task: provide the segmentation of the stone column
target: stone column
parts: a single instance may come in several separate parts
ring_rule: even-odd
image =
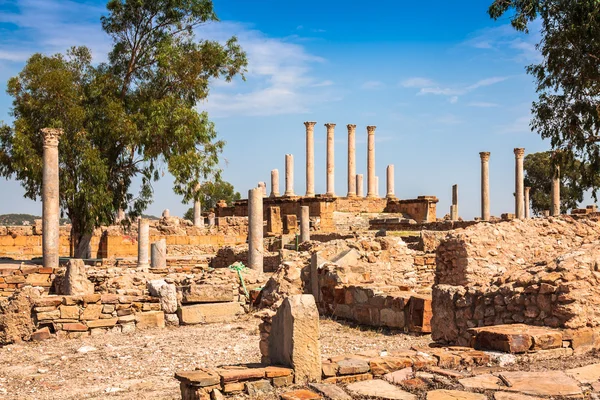
[[[284,196],[288,197],[295,196],[294,191],[294,169],[293,171],[294,166],[293,155],[291,154],[285,154],[286,176],[286,188]]]
[[[396,198],[395,194],[394,177],[394,165],[388,165],[387,168],[386,172],[387,184],[387,192],[386,197],[389,199],[394,199]]]
[[[59,162],[58,143],[63,131],[59,129],[43,128],[41,132],[43,136],[43,156],[42,209],[43,261],[44,268],[57,268],[59,265],[59,238],[60,214]]]
[[[301,209],[301,219],[300,223],[301,233],[301,242],[305,242],[310,240],[310,211],[309,206],[302,206]]]
[[[261,191],[259,188],[249,190],[248,195],[248,242],[249,246],[248,257],[248,267],[263,272],[263,199]]]
[[[355,135],[356,125],[350,124],[347,125],[348,133],[348,190],[347,197],[356,197],[356,181],[355,177],[356,173],[355,158],[355,152],[356,148],[355,141]]]
[[[524,194],[525,214],[525,218],[528,219],[530,218],[530,191],[531,187],[525,187],[524,190]]]
[[[561,212],[560,205],[560,167],[557,165],[554,172],[552,181],[551,190],[552,190],[551,197],[551,216],[559,216]]]
[[[357,196],[360,197],[364,197],[363,182],[363,174],[357,174],[356,177],[356,184]]]
[[[368,137],[367,150],[367,197],[370,198],[378,197],[377,194],[375,163],[375,126],[367,126]]]
[[[380,193],[379,178],[377,175],[375,178],[375,195],[374,197],[378,198],[380,197]]]
[[[271,192],[270,197],[278,197],[280,196],[279,185],[279,174],[278,169],[275,169],[271,171]]]
[[[304,122],[306,129],[306,192],[305,197],[315,197],[314,174],[314,127],[317,122],[308,122]]]
[[[451,220],[454,221],[458,221],[458,184],[457,186],[456,184],[452,186],[452,197],[451,216]]]
[[[263,193],[263,197],[267,197],[267,193],[266,182],[259,182],[257,186],[257,187],[261,189]]]
[[[329,196],[335,196],[335,185],[334,181],[335,177],[334,146],[334,129],[337,124],[331,123],[326,123],[325,125],[327,129],[327,148],[326,171],[326,188],[327,186],[326,195]]]
[[[166,239],[162,239],[151,244],[151,267],[154,268],[164,269],[167,265],[166,254]]]
[[[212,213],[212,212],[208,214],[208,226],[210,227],[214,227],[215,225],[215,213]],[[262,193],[260,194],[264,196],[262,188],[256,188]]]
[[[202,216],[201,203],[202,202],[198,199],[199,200],[194,200],[194,226],[202,228],[203,226],[204,228],[204,220]],[[199,183],[196,187],[196,191],[197,193],[200,189],[200,185]]]
[[[170,211],[169,209],[165,209],[164,211],[163,209],[162,216],[164,218],[169,218],[170,216]]]
[[[139,217],[138,222],[138,268],[149,268],[149,222]]]
[[[481,219],[484,221],[489,221],[490,217],[490,209],[489,186],[489,164],[490,152],[480,152],[481,164]]]
[[[523,170],[524,148],[514,148],[515,160],[515,217],[518,219],[524,219],[524,179]]]

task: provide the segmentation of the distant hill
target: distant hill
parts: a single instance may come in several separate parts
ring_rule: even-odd
[[[0,216],[0,226],[16,226],[35,225],[35,220],[43,217],[29,214],[4,214]],[[70,222],[69,219],[61,218],[60,222],[61,226]]]

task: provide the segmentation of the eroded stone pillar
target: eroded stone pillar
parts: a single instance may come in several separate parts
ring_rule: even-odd
[[[248,267],[255,270],[263,271],[263,199],[261,189],[257,188],[249,190],[248,195],[248,242],[249,246],[248,257]]]
[[[530,191],[531,187],[525,187],[524,190],[524,195],[525,211],[524,209],[525,214],[525,218],[528,219],[530,218]]]
[[[367,198],[373,198],[378,197],[377,194],[376,173],[375,166],[375,132],[376,126],[367,126],[368,137],[367,144]]]
[[[356,176],[355,156],[356,146],[355,139],[355,135],[356,125],[352,124],[347,124],[348,134],[348,190],[347,197],[355,197],[357,193],[356,192],[356,181],[355,174]]]
[[[43,261],[44,267],[49,268],[57,268],[59,265],[59,238],[60,216],[59,160],[58,147],[60,137],[64,131],[60,129],[43,128],[41,132],[43,136],[43,156],[42,209]]]
[[[309,206],[302,206],[301,209],[301,219],[300,223],[301,233],[301,242],[305,242],[310,240],[310,211]]]
[[[378,198],[380,197],[380,193],[379,178],[377,175],[375,178],[375,195],[374,197]]]
[[[314,127],[316,123],[308,121],[304,123],[306,130],[306,192],[305,197],[315,197],[314,174]]]
[[[387,190],[386,197],[390,199],[394,199],[396,198],[395,194],[394,177],[394,165],[388,165],[387,168],[386,172],[387,184]]]
[[[458,184],[457,186],[456,184],[452,186],[452,197],[451,216],[451,220],[454,221],[458,221],[459,216],[458,215]]]
[[[267,193],[266,182],[259,182],[257,186],[257,187],[261,189],[263,193],[263,197],[267,197]]]
[[[149,268],[149,221],[142,218],[138,218],[138,268]]]
[[[364,197],[363,180],[363,174],[357,174],[356,177],[356,184],[357,196],[360,197]]]
[[[335,178],[334,145],[334,131],[336,124],[332,123],[326,123],[325,126],[327,129],[327,137],[326,178],[326,196],[335,196]]]
[[[270,197],[278,197],[280,196],[279,185],[279,174],[278,169],[275,169],[271,171],[271,192]]]
[[[162,216],[164,218],[169,218],[170,216],[170,211],[169,209],[165,209],[164,211],[163,209]]]
[[[560,205],[560,167],[557,165],[555,168],[553,176],[551,188],[552,192],[551,197],[551,216],[559,216],[561,212]]]
[[[153,268],[162,269],[166,268],[167,264],[166,253],[166,239],[161,239],[151,244],[151,267]]]
[[[214,227],[215,225],[215,220],[216,216],[215,213],[209,213],[208,216],[208,226],[210,227]],[[262,189],[263,188],[257,188],[261,193],[261,194],[264,198],[264,193]]]
[[[295,196],[294,191],[294,169],[293,171],[294,166],[293,155],[291,154],[285,154],[286,176],[286,189],[284,195],[288,197]]]
[[[490,217],[490,209],[489,186],[489,164],[490,152],[480,152],[481,164],[481,219],[484,221],[489,221]]]
[[[524,219],[524,179],[523,170],[524,148],[514,148],[515,160],[515,217],[518,219]]]
[[[204,228],[204,220],[202,216],[201,203],[202,202],[198,199],[194,201],[194,226],[202,228],[203,226]],[[200,186],[199,183],[196,187],[196,192],[200,191]]]

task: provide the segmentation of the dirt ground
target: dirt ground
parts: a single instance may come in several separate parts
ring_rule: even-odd
[[[260,362],[258,320],[248,316],[233,323],[189,326],[141,331],[130,334],[107,333],[103,335],[80,339],[62,340],[52,339],[44,342],[16,344],[0,348],[0,399],[54,399],[58,400],[77,399],[180,399],[179,384],[173,377],[176,370],[254,362]],[[429,336],[413,336],[384,331],[365,330],[327,319],[322,319],[320,339],[324,357],[370,350],[391,350],[409,348],[414,345],[425,345],[431,341]]]

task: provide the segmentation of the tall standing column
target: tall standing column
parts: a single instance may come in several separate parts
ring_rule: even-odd
[[[524,177],[523,168],[524,148],[514,148],[515,160],[515,217],[518,219],[524,219]]]
[[[270,197],[278,197],[280,196],[279,185],[279,174],[278,169],[275,169],[271,171],[271,192]]]
[[[458,215],[458,184],[457,186],[456,184],[452,186],[452,197],[451,216],[451,220],[454,221],[458,221],[459,216]]]
[[[326,195],[331,196],[335,196],[335,185],[334,181],[335,177],[334,147],[334,129],[337,124],[331,123],[326,123],[325,125],[327,129],[327,143],[326,178],[327,188]]]
[[[560,207],[560,167],[557,165],[555,168],[552,181],[551,190],[552,188],[551,201],[551,216],[559,216],[561,212]]]
[[[300,223],[301,233],[301,242],[305,242],[310,240],[310,211],[309,206],[302,206],[301,209],[301,219]]]
[[[368,137],[367,148],[368,153],[367,154],[367,198],[373,198],[378,197],[377,195],[375,164],[375,126],[367,126]]]
[[[390,199],[394,199],[396,198],[395,194],[394,177],[394,165],[388,165],[387,168],[386,172],[387,184],[387,190],[386,197]]]
[[[489,166],[490,152],[480,152],[481,164],[481,219],[484,221],[489,221],[490,217],[490,207],[489,184]]]
[[[315,197],[314,174],[314,127],[316,123],[308,121],[304,123],[306,130],[306,192],[305,197]]]
[[[295,196],[294,191],[294,163],[292,154],[285,154],[286,176],[286,189],[284,195],[288,197]]]
[[[248,267],[255,270],[263,271],[263,198],[261,190],[260,188],[250,189],[248,193],[248,241],[249,245],[248,258]]]
[[[348,190],[347,197],[356,197],[356,181],[355,174],[356,176],[355,155],[356,146],[355,141],[355,135],[356,125],[352,124],[347,124],[348,134]]]
[[[143,268],[149,267],[149,221],[142,218],[138,218],[138,267]]]
[[[530,191],[531,187],[525,187],[524,190],[524,197],[525,211],[524,209],[525,214],[525,218],[528,219],[530,218]]]
[[[360,197],[364,197],[363,180],[363,174],[357,174],[356,177],[356,184],[357,196]]]
[[[63,131],[59,129],[44,128],[40,131],[43,135],[43,160],[42,209],[43,261],[44,267],[55,268],[59,266],[59,238],[60,216],[59,163],[58,144]]]
[[[194,226],[202,228],[203,226],[204,228],[204,220],[202,216],[201,203],[200,199],[195,199],[194,202]],[[200,189],[200,185],[199,183],[196,187],[197,196]]]

